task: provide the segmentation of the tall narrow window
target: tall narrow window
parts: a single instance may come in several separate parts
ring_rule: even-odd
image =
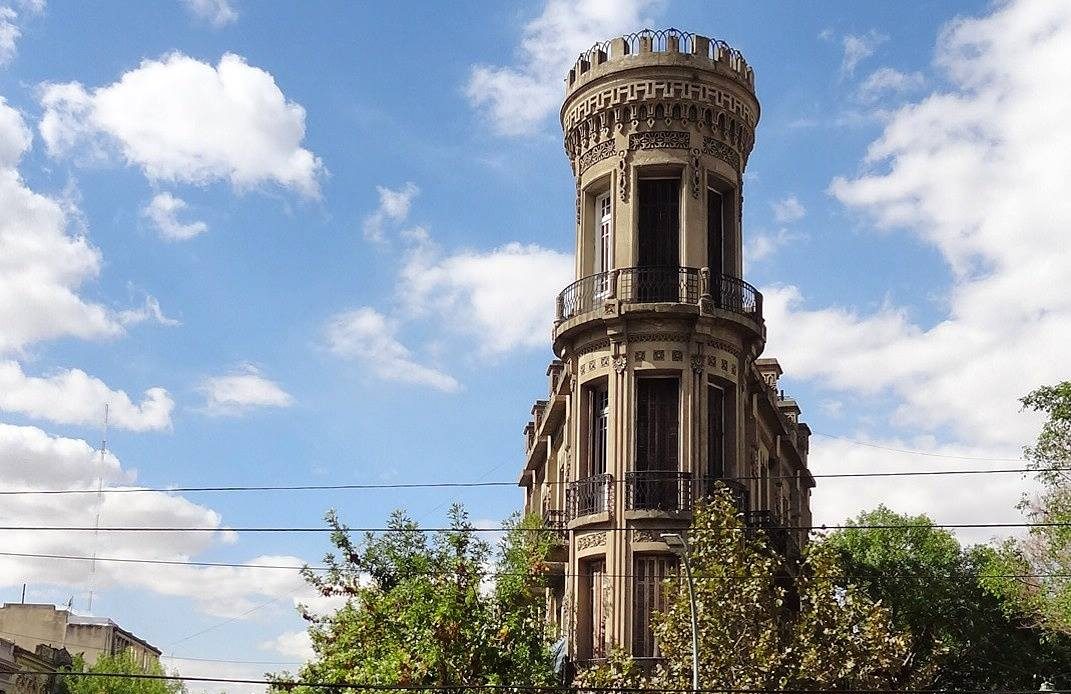
[[[663,583],[667,578],[676,577],[678,573],[676,558],[657,555],[639,555],[634,558],[633,611],[633,624],[632,653],[634,657],[658,657],[660,654],[653,630],[652,617],[667,608]]]
[[[611,269],[613,264],[612,255],[612,197],[608,192],[597,197],[595,203],[597,226],[594,253],[594,274],[598,275],[595,284],[599,297],[607,295],[609,289],[608,278],[605,274]]]
[[[637,381],[637,405],[635,470],[677,471],[678,467],[679,397],[679,380],[675,378],[644,378]]]
[[[604,387],[594,387],[588,390],[589,414],[589,475],[602,475],[606,472],[607,454],[609,409],[608,408],[608,390]]]
[[[707,264],[711,274],[712,282],[724,272],[724,200],[722,194],[712,189],[708,189],[707,196]]]
[[[632,508],[645,509],[677,510],[681,506],[684,489],[678,465],[679,419],[679,382],[677,378],[645,378],[637,381],[636,455],[634,471],[630,475],[629,501]]]
[[[603,585],[606,572],[605,560],[601,558],[584,562],[584,570],[585,586],[588,597],[584,620],[587,634],[590,635],[590,658],[602,658],[606,656],[608,643],[608,637],[606,629],[606,606]]]
[[[708,385],[708,464],[707,469],[708,483],[725,476],[725,392],[720,388],[713,385]]]
[[[638,187],[639,202],[638,247],[638,266],[632,288],[634,299],[640,301],[678,301],[680,293],[679,265],[680,221],[679,179],[640,179]]]

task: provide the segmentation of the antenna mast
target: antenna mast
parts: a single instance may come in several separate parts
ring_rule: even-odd
[[[105,402],[103,433],[100,449],[98,468],[98,482],[92,556],[89,580],[88,613],[92,615],[95,584],[96,565],[99,546],[99,532],[103,502],[103,481],[105,458],[107,451],[107,441],[109,425],[109,404]]]

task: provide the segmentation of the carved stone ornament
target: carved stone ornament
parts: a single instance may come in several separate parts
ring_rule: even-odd
[[[626,358],[622,356],[614,358],[613,365],[614,369],[618,374],[622,374],[626,368]]]
[[[690,133],[686,131],[648,131],[629,134],[629,150],[662,149],[690,149]]]
[[[693,371],[697,374],[702,374],[704,370],[703,359],[702,355],[693,355],[691,358],[691,367]]]
[[[621,150],[617,153],[619,158],[618,165],[618,179],[619,195],[621,202],[628,203],[630,180],[630,161],[629,150]]]
[[[647,542],[661,542],[663,541],[659,534],[654,531],[641,529],[634,529],[632,532],[632,543]]]
[[[693,147],[691,157],[691,181],[692,195],[694,199],[699,199],[702,186],[702,170],[700,162],[700,150]]]
[[[601,161],[614,155],[615,151],[613,139],[609,139],[602,142],[589,149],[581,155],[578,161],[577,168],[580,175],[593,165]]]
[[[578,227],[581,223],[582,197],[580,174],[577,174],[576,179],[575,201],[576,209],[576,223]]]
[[[598,547],[605,546],[606,542],[606,531],[599,531],[583,534],[578,537],[576,544],[578,550],[583,550]]]
[[[727,162],[737,171],[741,171],[741,162],[739,154],[730,146],[722,142],[715,138],[707,136],[703,140],[702,153],[714,156]]]

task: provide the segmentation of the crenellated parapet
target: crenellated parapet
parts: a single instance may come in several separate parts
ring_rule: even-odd
[[[565,148],[577,177],[603,159],[626,156],[632,150],[656,147],[683,150],[697,157],[722,159],[738,173],[742,172],[755,141],[755,130],[759,117],[759,106],[754,89],[754,73],[740,52],[721,41],[674,29],[646,30],[600,43],[582,54],[566,77],[566,97],[561,113]]]

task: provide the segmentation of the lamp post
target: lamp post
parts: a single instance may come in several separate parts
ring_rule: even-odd
[[[694,582],[690,567],[689,555],[690,549],[686,539],[679,533],[665,533],[661,536],[668,546],[683,558],[690,606],[692,645],[692,690],[698,693],[699,687],[698,636],[697,611],[694,590]]]

